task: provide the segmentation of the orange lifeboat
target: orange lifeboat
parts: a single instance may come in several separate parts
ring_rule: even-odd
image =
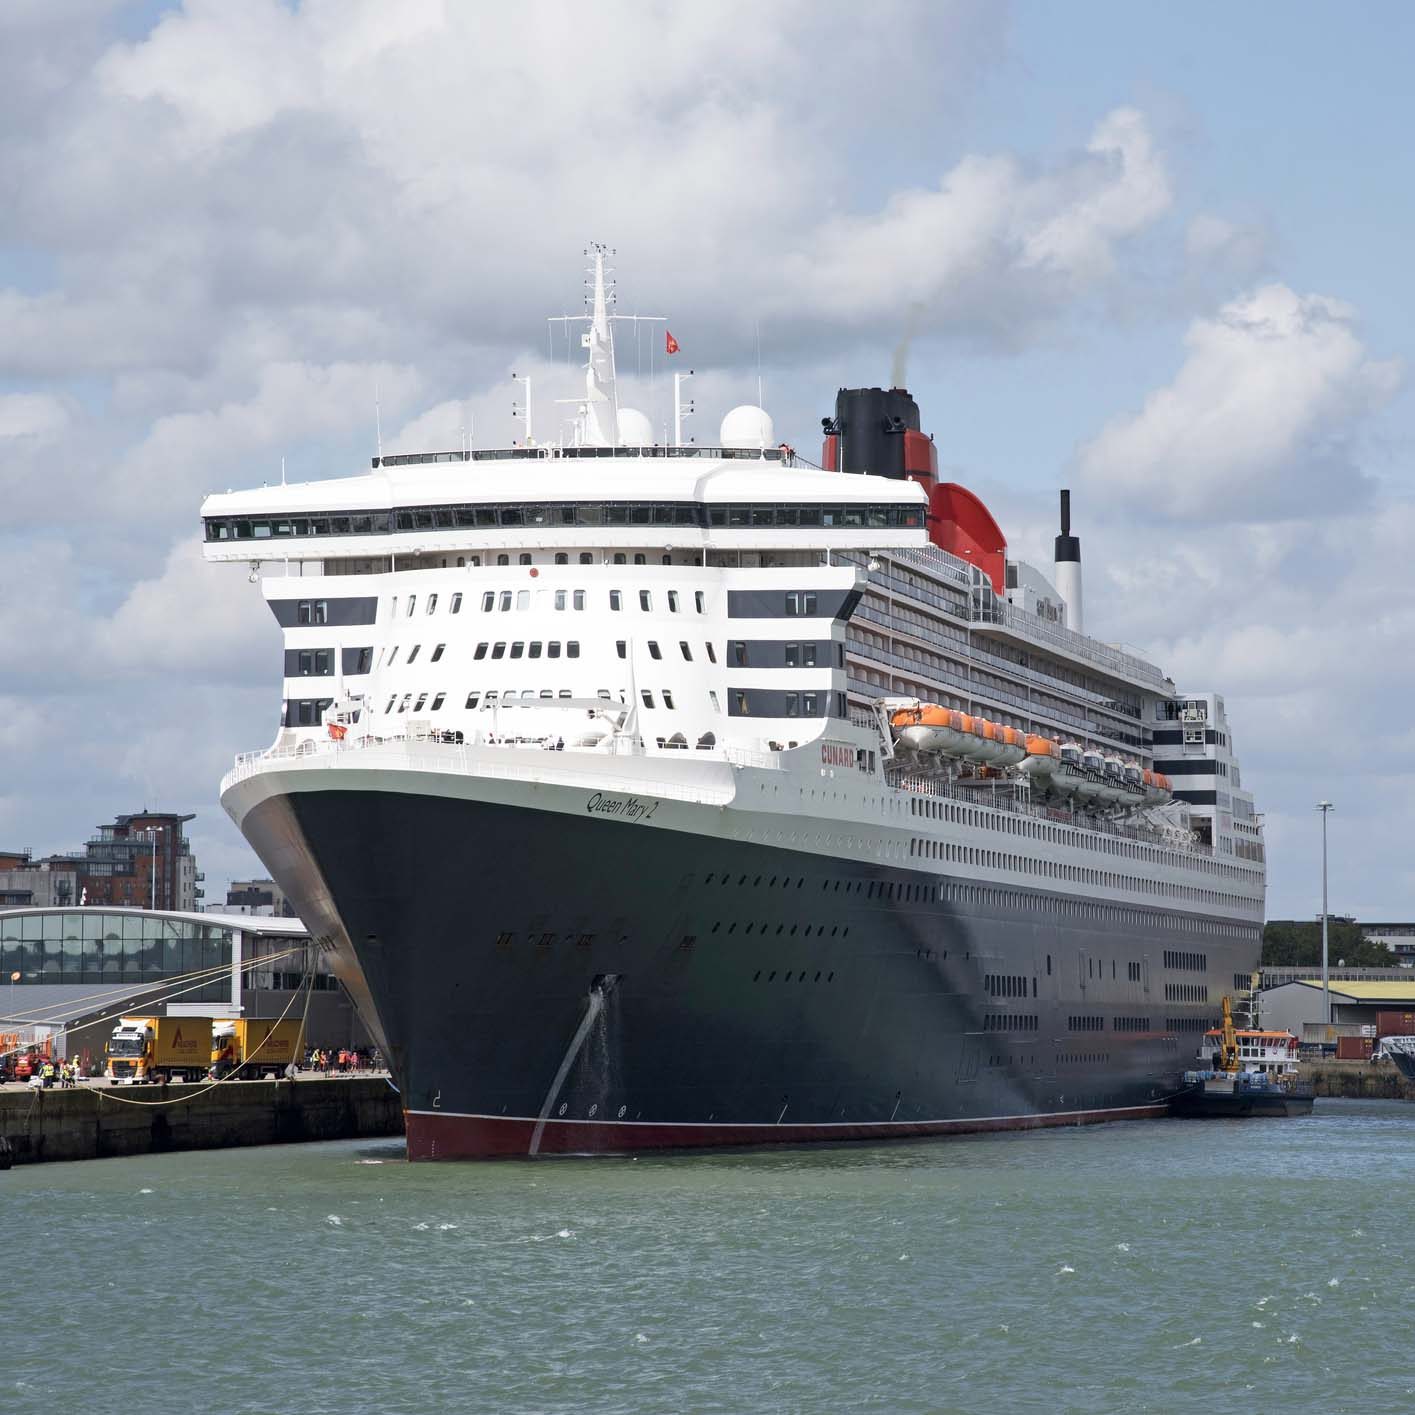
[[[1027,755],[1025,734],[1009,726],[997,725],[996,729],[998,742],[1001,752],[998,761],[1000,765],[1015,765],[1025,760]]]
[[[1148,805],[1162,804],[1172,799],[1173,789],[1171,780],[1165,774],[1145,768],[1142,773],[1142,782],[1144,793],[1144,803]]]
[[[897,738],[916,750],[958,755],[971,739],[971,720],[962,714],[935,704],[919,704],[915,706],[898,710],[892,714],[891,724]]]

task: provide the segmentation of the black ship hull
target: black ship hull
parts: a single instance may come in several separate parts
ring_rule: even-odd
[[[300,789],[259,799],[238,822],[310,926],[334,947],[337,970],[383,1040],[405,1104],[410,1159],[861,1139],[1056,1125],[1166,1114],[1194,1041],[1168,1033],[1177,1015],[1191,1033],[1211,1024],[1212,1007],[1167,1001],[1159,957],[1177,942],[1175,917],[1158,910],[1114,909],[1019,889],[940,888],[941,875],[608,818],[391,789]],[[1206,947],[1211,984],[1251,966],[1251,948],[1215,931],[1184,938]]]
[[[1200,1086],[1176,1096],[1171,1104],[1172,1114],[1185,1118],[1290,1118],[1311,1115],[1314,1103],[1314,1094],[1310,1087],[1303,1089],[1295,1087],[1286,1092],[1254,1093],[1210,1092]]]

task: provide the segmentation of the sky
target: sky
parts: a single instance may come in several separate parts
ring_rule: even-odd
[[[384,450],[505,445],[519,433],[512,373],[532,375],[537,435],[549,435],[578,378],[544,316],[579,312],[587,241],[614,247],[620,311],[664,315],[695,377],[693,435],[710,442],[725,410],[762,392],[780,435],[809,454],[838,386],[885,383],[899,357],[948,475],[985,497],[1019,556],[1047,564],[1058,488],[1069,486],[1085,559],[1088,632],[1143,649],[1185,690],[1223,693],[1244,775],[1266,817],[1270,917],[1309,917],[1321,909],[1318,799],[1331,798],[1331,909],[1367,920],[1415,919],[1414,549],[1410,130],[1415,7],[1392,3],[1041,3],[953,0],[847,6],[827,0],[462,4],[449,0],[184,0],[5,0],[0,14],[0,534],[0,847],[74,848],[114,813],[147,807],[197,813],[189,829],[212,902],[231,878],[264,873],[219,807],[217,786],[233,755],[270,742],[280,713],[280,636],[243,569],[202,563],[197,508],[207,492],[365,469],[381,421]],[[620,336],[627,397],[662,427],[672,398],[656,340]]]

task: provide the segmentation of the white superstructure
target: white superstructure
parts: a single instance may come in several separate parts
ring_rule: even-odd
[[[761,409],[732,409],[719,447],[622,446],[602,252],[594,251],[584,402],[574,444],[385,456],[360,476],[209,496],[203,506],[208,559],[250,562],[285,636],[281,724],[271,750],[243,759],[237,771],[309,753],[352,766],[361,751],[425,753],[430,745],[491,749],[533,780],[542,749],[564,750],[554,769],[615,775],[625,759],[662,762],[668,779],[688,751],[697,764],[760,764],[804,837],[969,865],[986,878],[1049,879],[1083,897],[1156,900],[1260,923],[1263,897],[1262,837],[1250,794],[1242,792],[1219,696],[1181,697],[1146,660],[1065,628],[1079,613],[1079,567],[1062,597],[1034,567],[1009,560],[1007,591],[970,561],[930,543],[928,488],[915,480],[821,470],[783,446],[743,445],[772,434]],[[939,704],[1091,753],[1088,764],[1222,774],[1174,780],[1175,803],[1164,810],[1115,810],[1116,800],[1035,800],[1026,773],[898,752],[869,710],[902,695]],[[812,829],[846,817],[854,837]]]

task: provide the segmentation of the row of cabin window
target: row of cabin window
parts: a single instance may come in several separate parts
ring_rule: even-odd
[[[984,974],[984,989],[990,996],[1011,997],[1024,997],[1028,995],[1028,978],[1021,975],[1004,975]],[[1032,978],[1032,995],[1035,996],[1035,978]]]
[[[1207,954],[1203,953],[1172,950],[1165,950],[1163,956],[1165,968],[1178,970],[1207,971]]]
[[[470,691],[464,706],[469,710],[494,708],[498,703],[503,705],[518,701],[567,699],[573,696],[570,689],[560,689],[558,693],[550,689],[528,689],[519,691],[509,690]],[[652,689],[640,689],[641,701],[646,708],[653,709],[656,705]],[[669,710],[677,710],[671,690],[663,689],[660,694],[663,706]],[[600,688],[595,694],[600,700],[613,701],[610,690]],[[708,694],[714,710],[719,710],[715,692]],[[443,695],[439,694],[432,706],[434,710],[441,704]],[[625,702],[621,691],[618,701]]]
[[[525,611],[531,608],[531,590],[485,591],[482,596],[481,607],[483,612]],[[554,591],[553,607],[559,612],[571,608],[580,612],[587,607],[587,594],[583,589],[567,590]],[[609,591],[609,609],[620,612],[623,608],[623,591],[617,589]],[[642,589],[639,593],[639,608],[645,612],[653,612],[653,593]],[[675,613],[680,612],[680,593],[676,590],[668,590],[666,594],[668,611]],[[694,592],[694,607],[699,614],[705,613],[705,592],[700,590]],[[460,607],[461,595],[455,595],[453,613]],[[416,596],[412,596],[406,613],[412,614]],[[433,595],[427,612],[432,613],[437,597]],[[396,614],[396,597],[393,608]]]
[[[658,641],[647,641],[648,650],[651,658],[656,661],[663,659]],[[684,661],[693,662],[693,655],[688,641],[679,641],[680,652]],[[718,661],[712,642],[704,641],[704,647],[708,661],[714,664]],[[619,659],[627,659],[627,640],[616,640],[616,652]]]
[[[992,1032],[1005,1031],[1038,1031],[1040,1020],[1037,1014],[990,1014],[984,1014],[983,1023],[983,1030]]]
[[[723,505],[679,502],[654,504],[588,503],[525,506],[446,505],[357,513],[329,513],[287,518],[207,518],[204,531],[207,541],[275,539],[304,536],[384,534],[420,530],[522,526],[668,526],[695,527],[918,528],[924,525],[924,507],[917,505],[815,505],[762,503]]]
[[[438,662],[442,657],[446,647],[446,643],[438,643],[430,656],[430,662]],[[417,658],[421,647],[420,643],[411,647],[404,665],[411,665]],[[385,666],[391,668],[395,664],[400,649],[400,645],[395,645],[391,651]]]
[[[508,644],[505,640],[492,643],[484,641],[476,646],[473,655],[474,660],[484,660],[489,654],[491,659],[497,660],[508,656],[512,659],[526,658],[539,660],[544,649],[545,658],[554,659],[561,657],[562,645],[560,641],[515,641]],[[565,658],[574,659],[580,657],[580,645],[578,641],[569,641],[564,644]]]
[[[845,645],[841,643],[829,644],[807,641],[803,642],[787,642],[780,645],[785,667],[844,666]],[[775,662],[752,665],[749,660],[749,641],[730,641],[728,647],[730,661],[737,666],[775,667]],[[821,661],[821,648],[826,651],[827,659],[834,659],[833,663]],[[764,644],[763,648],[776,647]]]
[[[1208,1002],[1208,990],[1206,986],[1201,984],[1183,984],[1165,983],[1165,1000],[1171,1001]]]
[[[778,703],[774,690],[732,689],[732,716],[785,718],[826,716],[844,719],[846,715],[846,695],[841,692],[787,692],[780,694]],[[774,695],[768,699],[768,690]]]
[[[523,690],[519,694],[514,690],[506,690],[504,695],[498,690],[488,691],[484,696],[478,691],[469,692],[465,706],[473,711],[480,704],[488,709],[500,702],[566,699],[574,697],[572,691],[566,687],[557,691],[547,688],[538,690],[531,689]],[[432,695],[428,704],[429,692],[405,693],[400,703],[397,694],[391,695],[385,708],[386,714],[407,712],[411,703],[413,712],[421,712],[426,704],[429,711],[439,711],[443,706],[447,696],[445,690]],[[609,690],[599,689],[596,696],[605,700],[611,700]]]
[[[333,672],[333,650],[327,649],[298,651],[296,667],[298,676],[331,676]]]

